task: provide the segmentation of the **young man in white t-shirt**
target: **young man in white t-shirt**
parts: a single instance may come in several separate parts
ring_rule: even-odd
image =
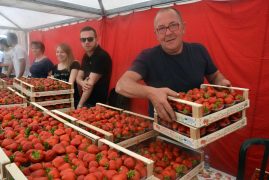
[[[14,33],[7,33],[7,39],[8,43],[12,48],[13,46],[12,60],[15,73],[16,77],[27,76],[29,75],[29,61],[28,56],[25,50],[19,45],[18,44],[18,39],[16,34]]]
[[[12,57],[13,52],[11,46],[10,48],[7,42],[7,39],[3,38],[1,39],[0,40],[0,48],[3,52],[3,60],[0,65],[2,68],[2,74],[4,74],[4,76],[10,77],[10,75],[14,76],[13,71],[14,67],[13,69]]]

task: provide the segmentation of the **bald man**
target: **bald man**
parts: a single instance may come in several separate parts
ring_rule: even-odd
[[[143,51],[136,59],[128,71],[124,73],[117,83],[116,90],[118,93],[131,98],[146,98],[150,100],[149,109],[149,114],[153,117],[153,108],[154,106],[158,114],[162,119],[170,121],[177,119],[174,112],[167,100],[167,96],[177,97],[177,92],[186,92],[191,89],[195,88],[199,88],[204,81],[204,76],[212,84],[227,86],[230,86],[231,83],[218,71],[206,49],[203,45],[196,43],[191,43],[183,42],[183,36],[185,32],[185,24],[179,12],[173,8],[165,8],[160,10],[159,10],[154,19],[154,31],[158,40],[160,45]],[[146,85],[143,85],[138,82],[143,79]]]

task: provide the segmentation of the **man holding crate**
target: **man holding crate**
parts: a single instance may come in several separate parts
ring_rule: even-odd
[[[154,27],[155,33],[160,45],[143,51],[136,59],[130,68],[119,80],[116,87],[117,92],[125,96],[133,98],[146,98],[150,100],[149,112],[152,117],[153,115],[153,108],[154,106],[160,118],[169,121],[177,119],[174,112],[167,100],[167,96],[177,97],[177,92],[181,91],[185,92],[194,88],[199,88],[204,81],[204,76],[212,84],[227,86],[231,85],[230,81],[225,78],[216,67],[212,61],[205,47],[200,44],[183,42],[183,36],[185,32],[185,25],[179,12],[173,8],[164,8],[157,13],[154,20]],[[139,84],[139,80],[145,80],[146,85]]]

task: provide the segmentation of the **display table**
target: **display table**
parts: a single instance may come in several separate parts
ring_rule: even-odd
[[[210,168],[208,171],[204,170],[203,172],[198,174],[194,180],[234,180],[237,178],[221,171],[217,170],[213,168]]]

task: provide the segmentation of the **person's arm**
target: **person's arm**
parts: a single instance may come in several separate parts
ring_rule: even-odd
[[[84,80],[84,84],[86,85],[82,86],[83,91],[82,95],[78,104],[78,107],[83,107],[84,104],[90,96],[94,87],[94,86],[102,76],[102,75],[95,73],[90,73],[89,77],[88,78]]]
[[[69,79],[69,83],[75,84],[74,83],[76,80],[78,73],[79,70],[77,69],[72,69],[70,73]]]
[[[83,89],[84,83],[85,85],[84,80],[84,71],[82,70],[78,70],[78,73],[76,79],[77,84],[79,84]]]
[[[5,64],[1,63],[0,66],[1,67],[8,67],[9,65],[10,64]]]
[[[18,77],[22,77],[24,73],[26,64],[26,61],[24,57],[23,59],[19,59],[19,64],[20,62],[19,66],[20,65]]]
[[[116,88],[116,92],[125,96],[132,98],[146,98],[150,100],[157,112],[160,117],[161,118],[165,120],[171,121],[172,120],[176,120],[176,117],[174,112],[172,108],[168,102],[167,97],[170,96],[176,97],[177,93],[168,88],[156,88],[140,84],[138,81],[142,80],[142,76],[139,74],[133,71],[127,71],[119,80],[117,83]]]
[[[231,82],[224,77],[220,71],[216,71],[215,73],[208,75],[206,77],[209,83],[217,85],[226,86],[231,86]]]
[[[8,67],[7,73],[6,76],[9,77],[13,71],[14,69],[14,67],[12,61],[11,61]]]

